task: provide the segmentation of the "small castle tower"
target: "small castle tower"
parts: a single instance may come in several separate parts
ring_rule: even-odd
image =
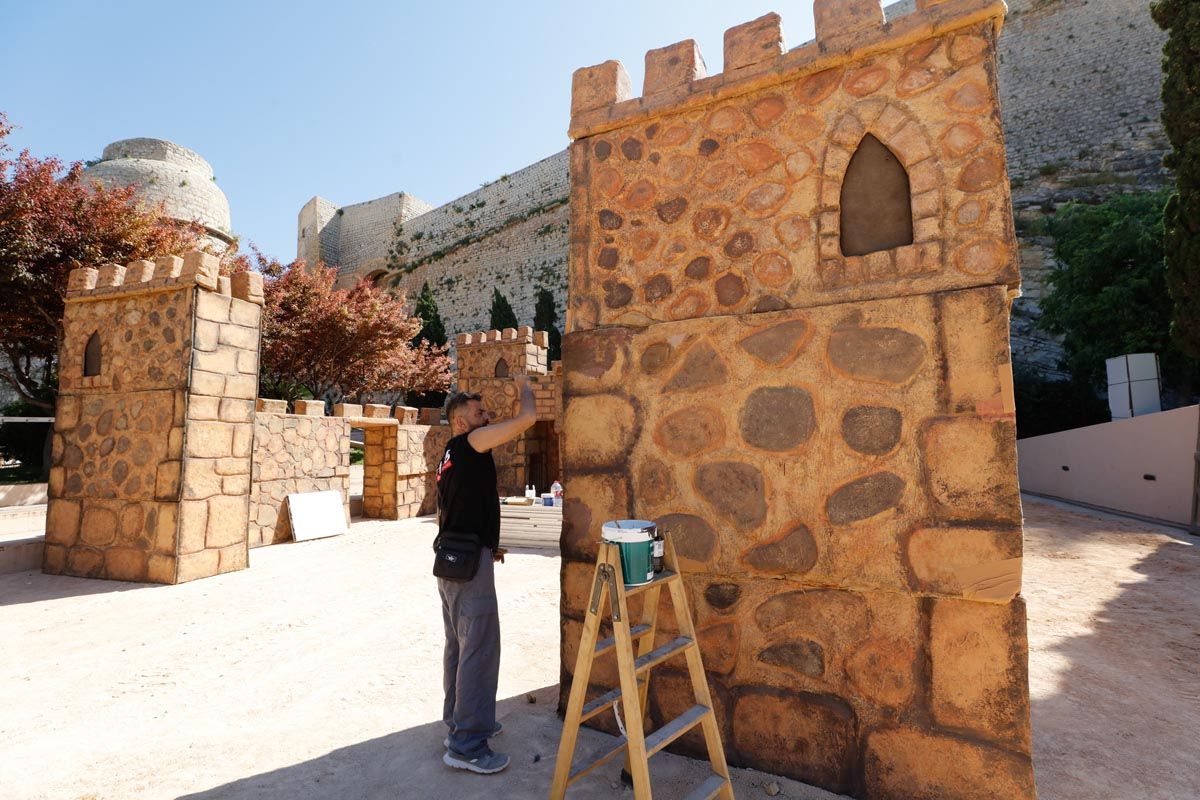
[[[537,406],[537,424],[520,438],[494,451],[500,492],[504,494],[520,494],[526,484],[533,484],[540,490],[560,477],[560,437],[555,425],[561,414],[561,384],[559,380],[559,362],[548,364],[548,333],[523,326],[519,328],[459,334],[456,339],[457,357],[457,383],[460,391],[481,393],[486,408],[498,419],[510,418],[519,410],[519,399],[511,377],[520,373],[530,376]]]
[[[193,252],[182,258],[173,256],[71,271],[64,313],[60,384],[54,432],[43,570],[47,573],[173,584],[246,567],[253,420],[258,370],[262,276],[253,272],[218,278],[218,260],[210,254]]]

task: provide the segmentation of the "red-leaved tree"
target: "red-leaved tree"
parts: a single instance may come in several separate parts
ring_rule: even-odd
[[[72,268],[113,262],[118,263],[165,254],[178,254],[200,247],[204,231],[200,225],[181,224],[165,216],[161,208],[141,209],[136,200],[134,187],[109,190],[86,185],[80,162],[66,166],[56,158],[37,159],[24,150],[13,158],[6,139],[12,128],[5,115],[0,111],[0,350],[7,358],[0,361],[0,375],[29,405],[52,411],[57,387],[57,357],[62,330],[61,321],[68,274]]]
[[[446,390],[450,382],[450,361],[445,347],[435,347],[424,341],[412,344],[423,322],[405,311],[403,297],[394,297],[363,279],[349,289],[335,289],[336,270],[320,267],[306,268],[301,260],[286,267],[257,255],[258,267],[265,275],[260,380],[261,396],[295,400],[306,390],[313,398],[328,397],[335,402],[367,392]]]

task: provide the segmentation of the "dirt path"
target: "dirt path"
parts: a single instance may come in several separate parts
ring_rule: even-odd
[[[0,794],[3,799],[228,798],[453,798],[461,800],[545,797],[560,730],[554,711],[558,666],[558,558],[533,553],[513,554],[498,573],[504,641],[499,710],[507,732],[494,743],[512,754],[514,765],[501,776],[481,777],[451,771],[440,763],[440,617],[427,564],[433,527],[426,522],[358,523],[347,537],[254,550],[251,570],[176,587],[155,587],[19,573],[0,576]],[[1085,514],[1027,499],[1027,573],[1036,768],[1043,800],[1193,797],[1200,756],[1195,740],[1200,726],[1200,555],[1193,539],[1135,523]],[[664,753],[655,757],[655,777],[664,797],[681,796],[704,766]],[[764,785],[777,779],[784,798],[830,799],[834,795],[760,773],[737,770],[738,797],[765,797]],[[617,768],[612,765],[571,791],[572,800],[633,796],[613,784]]]
[[[1177,531],[1025,497],[1025,593],[1028,608],[1035,773],[1042,800],[1104,800],[1127,797],[1143,800],[1186,800],[1200,795],[1200,582],[1200,539]]]
[[[356,524],[346,537],[254,550],[250,570],[174,587],[156,587],[57,577],[28,572],[0,576],[0,762],[0,799],[248,798],[278,800],[454,797],[459,800],[545,797],[553,769],[560,726],[557,718],[559,561],[556,556],[512,553],[498,572],[504,645],[499,693],[505,732],[494,744],[514,757],[511,768],[500,776],[475,776],[451,770],[441,763],[441,622],[436,590],[428,574],[433,525],[423,521]],[[667,798],[700,781],[703,765],[668,754],[655,757],[655,778]],[[751,771],[737,771],[738,796],[762,795],[761,785],[777,779],[785,797],[827,800],[835,795]],[[598,771],[572,789],[571,800],[632,795],[612,785],[620,764]],[[581,749],[602,735],[585,730]]]

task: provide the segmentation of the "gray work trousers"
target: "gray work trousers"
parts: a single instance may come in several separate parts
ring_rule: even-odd
[[[500,649],[500,632],[492,550],[483,546],[477,575],[470,581],[460,582],[438,579],[446,638],[444,653],[444,703],[443,718],[450,730],[450,749],[471,759],[483,753],[495,728]]]

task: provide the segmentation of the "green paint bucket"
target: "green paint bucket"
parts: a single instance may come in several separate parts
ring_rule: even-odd
[[[604,541],[615,544],[618,548],[625,585],[639,585],[650,582],[654,576],[652,561],[652,541],[656,526],[654,522],[642,520],[613,520],[602,525],[602,537]]]

